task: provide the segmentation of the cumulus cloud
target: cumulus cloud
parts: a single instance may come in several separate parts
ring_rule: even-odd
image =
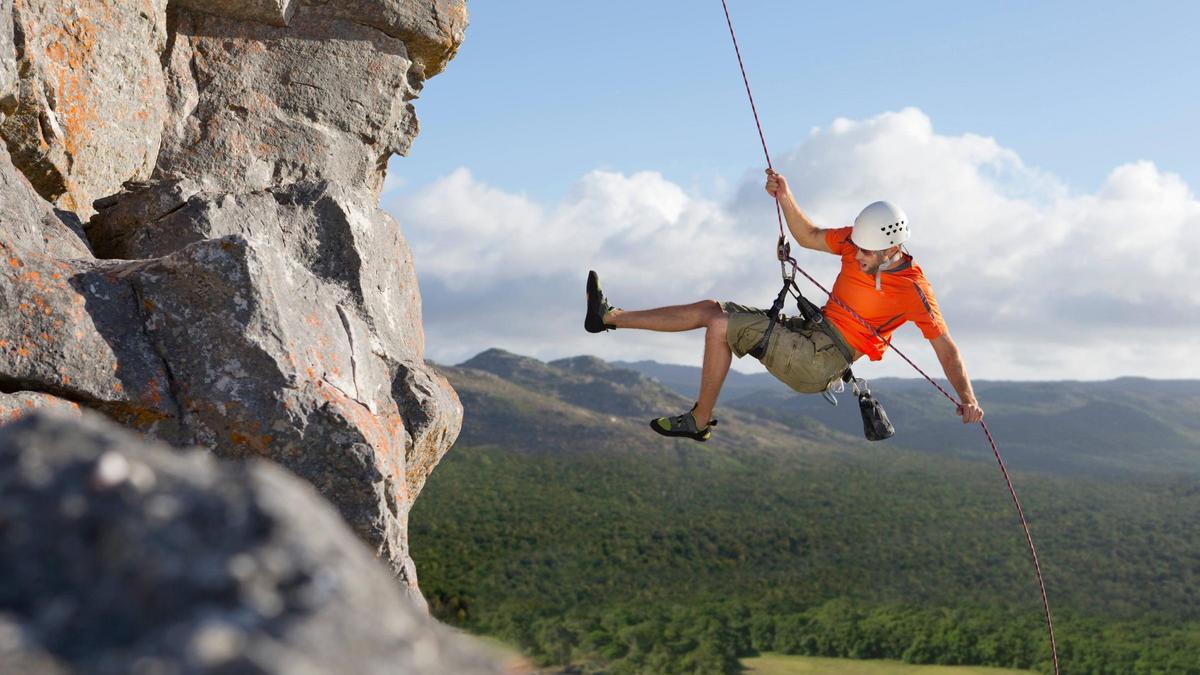
[[[1076,193],[1055,176],[1026,165],[1015,152],[982,135],[939,135],[921,110],[907,109],[860,121],[841,119],[816,130],[776,161],[777,169],[787,176],[803,209],[822,227],[848,226],[862,206],[878,199],[894,200],[906,210],[915,232],[909,247],[929,276],[973,377],[994,379],[1101,378],[1121,376],[1200,377],[1200,342],[1193,333],[1200,315],[1200,269],[1190,260],[1200,248],[1193,240],[1200,227],[1200,202],[1182,179],[1143,161],[1116,167],[1096,193]],[[598,170],[583,176],[558,204],[544,204],[488,186],[462,169],[404,196],[385,195],[385,204],[402,224],[414,252],[424,298],[428,350],[432,359],[453,363],[493,345],[546,359],[589,352],[605,358],[698,364],[702,342],[698,333],[658,334],[631,330],[592,336],[582,331],[583,284],[587,269],[598,269],[614,303],[632,309],[715,298],[766,306],[778,288],[778,267],[771,254],[777,230],[773,202],[763,193],[761,170],[749,170],[729,201],[691,193],[652,171],[626,175]],[[895,343],[936,374],[938,365],[915,328],[899,330]],[[834,257],[801,250],[800,263],[821,281],[831,283],[837,269]],[[894,357],[860,369],[871,376],[912,374]],[[752,371],[758,366],[748,358],[735,366]]]

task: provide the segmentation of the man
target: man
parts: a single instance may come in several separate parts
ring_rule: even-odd
[[[832,297],[822,309],[825,320],[816,324],[796,318],[782,320],[771,333],[761,360],[768,371],[799,393],[821,393],[861,356],[880,361],[888,345],[832,298],[838,299],[870,324],[885,340],[904,322],[914,321],[929,341],[946,376],[962,402],[956,412],[964,423],[975,423],[983,417],[957,347],[942,318],[934,295],[921,270],[902,246],[910,234],[907,218],[899,208],[887,202],[876,202],[863,209],[852,228],[820,229],[801,211],[783,176],[767,169],[766,192],[780,201],[791,235],[802,247],[841,256],[843,265],[832,289]],[[587,285],[588,308],[584,327],[590,332],[629,328],[671,332],[705,328],[706,334],[699,398],[691,410],[678,416],[652,419],[650,427],[661,434],[707,441],[716,422],[711,415],[734,354],[740,358],[760,343],[768,324],[767,311],[716,300],[638,311],[624,311],[607,304],[595,272],[590,272]]]

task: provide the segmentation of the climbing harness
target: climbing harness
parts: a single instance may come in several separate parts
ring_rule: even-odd
[[[799,269],[795,260],[790,254],[790,245],[781,235],[777,244],[777,256],[780,260],[783,286],[768,311],[768,323],[760,339],[747,353],[760,361],[764,358],[773,332],[779,321],[786,299],[790,295],[795,298],[799,315],[804,320],[828,335],[845,358],[848,364],[854,362],[853,353],[845,346],[843,338],[825,318],[821,309],[803,295],[794,281],[795,270]],[[821,395],[832,405],[836,406],[838,402],[836,395],[844,391],[844,383],[851,383],[859,404],[866,439],[873,441],[883,440],[895,436],[895,430],[888,418],[881,403],[872,395],[865,379],[856,377],[853,373],[851,367],[847,366],[840,376],[831,381]],[[791,270],[786,266],[791,263]]]
[[[776,196],[776,211],[779,228],[779,242],[777,252],[784,278],[784,287],[773,306],[772,318],[777,316],[790,289],[795,287],[794,279],[796,271],[800,273],[881,340],[918,372],[959,409],[963,404],[943,388],[869,323],[801,268],[788,251],[783,224],[782,206]],[[981,419],[979,423],[989,443],[1005,481],[1019,518],[1030,554],[1040,592],[1051,650],[1054,673],[1059,675],[1060,669],[1050,607],[1038,556],[1024,512],[1004,462],[986,423]],[[730,16],[727,0],[721,0],[735,52],[768,167],[773,172],[771,160]],[[860,395],[860,406],[864,414],[864,426],[867,421],[865,403]],[[774,328],[773,318],[768,323],[768,330]],[[883,422],[887,421],[879,407]],[[855,380],[856,393],[860,390]],[[758,346],[765,346],[765,342],[760,342]],[[866,431],[869,439],[872,431]],[[796,292],[803,299],[797,287]],[[786,269],[790,262],[791,270]]]
[[[790,245],[781,234],[777,246],[777,255],[780,261],[783,278],[783,286],[768,312],[768,323],[760,341],[746,353],[761,361],[765,355],[770,338],[779,318],[789,293],[795,297],[801,318],[820,326],[822,330],[828,332],[823,315],[816,305],[803,296],[798,287],[793,281],[796,267],[794,258],[790,257]],[[790,271],[786,267],[788,261],[794,265]],[[844,354],[848,361],[852,361],[852,354]],[[840,338],[834,342],[839,343]]]

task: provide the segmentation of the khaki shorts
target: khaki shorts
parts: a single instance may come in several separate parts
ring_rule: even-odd
[[[768,371],[795,391],[803,393],[817,393],[825,390],[830,382],[840,377],[850,364],[833,338],[814,325],[798,317],[785,317],[773,330],[764,355],[761,361]],[[722,309],[728,314],[727,341],[734,354],[740,359],[760,341],[768,323],[767,311],[730,302],[722,302]]]

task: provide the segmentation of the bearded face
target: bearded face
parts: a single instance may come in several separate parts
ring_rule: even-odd
[[[886,261],[899,252],[899,247],[895,246],[882,251],[870,251],[859,248],[856,252],[855,258],[860,268],[860,270],[869,275],[875,275]]]

